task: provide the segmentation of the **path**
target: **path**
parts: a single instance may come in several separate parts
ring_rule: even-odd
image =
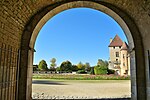
[[[33,95],[34,97],[38,94],[51,97],[62,98],[72,98],[70,97],[79,98],[115,98],[130,97],[130,81],[128,80],[93,80],[58,80],[33,80],[32,91],[33,91]]]

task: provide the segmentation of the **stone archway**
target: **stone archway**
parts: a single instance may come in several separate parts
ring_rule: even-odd
[[[20,67],[21,65],[20,71],[19,90],[19,100],[22,100],[26,98],[26,100],[30,100],[32,91],[31,89],[32,83],[32,68],[33,60],[34,46],[38,33],[44,24],[52,17],[60,12],[71,8],[84,7],[95,9],[103,12],[114,18],[119,24],[122,28],[127,37],[129,43],[131,55],[131,71],[132,99],[135,100],[146,100],[146,87],[145,70],[144,65],[145,67],[144,54],[142,40],[140,33],[136,25],[129,15],[127,15],[124,11],[113,5],[109,3],[99,1],[99,2],[94,1],[90,0],[74,0],[73,2],[65,1],[58,3],[50,5],[42,9],[33,16],[30,20],[28,24],[27,24],[22,36],[21,45],[21,60]]]

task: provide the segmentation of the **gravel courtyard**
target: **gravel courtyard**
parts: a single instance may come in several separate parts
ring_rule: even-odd
[[[39,98],[59,98],[117,98],[130,97],[131,95],[130,85],[131,85],[129,80],[33,80],[32,89],[32,95],[33,99],[37,99],[37,95],[38,96],[41,96]]]

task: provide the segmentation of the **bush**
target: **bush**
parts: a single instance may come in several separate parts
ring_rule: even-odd
[[[61,71],[59,66],[58,68],[57,66],[56,71]]]
[[[50,67],[49,71],[56,71],[56,68],[52,67]]]
[[[102,75],[107,74],[107,67],[98,65],[94,67],[94,73],[97,75]]]
[[[94,75],[94,67],[91,67],[90,70],[89,74]]]
[[[72,71],[78,71],[78,67],[76,65],[72,65]]]
[[[109,69],[107,69],[107,71],[108,73],[106,74],[115,74],[115,70]]]
[[[88,73],[84,71],[86,70],[78,70],[77,73],[80,74],[85,74]]]

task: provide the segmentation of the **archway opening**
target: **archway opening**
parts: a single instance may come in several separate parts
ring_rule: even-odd
[[[75,71],[77,74],[72,73],[73,71],[69,72],[68,70],[64,72],[59,70],[59,72],[55,69],[60,68],[61,64],[67,60],[69,60],[73,65],[78,66],[79,62],[82,62],[83,65],[87,63],[90,63],[90,68],[94,67],[98,65],[98,59],[102,59],[102,60],[107,62],[109,66],[107,66],[108,69],[116,72],[111,75],[101,75],[107,77],[114,77],[114,78],[122,76],[126,76],[130,75],[130,66],[127,66],[128,62],[126,65],[126,71],[123,66],[127,61],[121,61],[121,57],[125,58],[129,57],[129,53],[127,54],[120,54],[124,52],[122,48],[123,42],[124,40],[128,44],[127,40],[123,31],[116,21],[109,16],[99,11],[93,9],[87,8],[76,8],[72,9],[66,10],[56,15],[47,22],[40,31],[37,40],[35,47],[34,65],[38,65],[41,60],[46,60],[49,70],[45,69],[43,71],[39,69],[34,71],[34,78],[46,77],[53,78],[50,80],[41,80],[33,79],[33,98],[42,97],[42,93],[48,98],[65,98],[70,96],[70,98],[89,98],[87,97],[94,98],[117,98],[130,97],[131,92],[130,87],[130,81],[116,81],[112,80],[107,81],[96,79],[91,79],[83,81],[76,79],[79,81],[72,81],[79,84],[70,84],[73,82],[69,81],[61,80],[66,82],[60,82],[60,80],[64,74],[68,77],[84,77],[86,74],[86,77],[92,77],[99,76],[95,72],[95,76],[89,74],[91,69],[82,75],[78,73],[81,69]],[[117,42],[122,42],[121,46],[115,45],[110,47],[111,42],[113,42],[109,39],[118,37],[112,41]],[[52,67],[49,60],[54,57],[57,62],[57,66],[55,65],[52,71]],[[116,59],[115,52],[120,52]],[[60,77],[59,81],[57,80],[52,80],[56,78],[56,77]],[[121,41],[116,40],[121,37]],[[115,63],[118,58],[118,64]],[[69,83],[71,87],[67,86]],[[46,83],[48,87],[46,89]],[[78,93],[74,93],[75,90]],[[130,50],[128,48],[127,52]],[[41,85],[38,87],[39,83]],[[118,84],[120,84],[118,89]],[[105,87],[103,88],[100,87]]]
[[[50,5],[45,8],[44,8],[31,18],[31,22],[29,22],[26,28],[22,37],[21,52],[21,60],[20,64],[23,68],[20,68],[20,72],[19,89],[19,98],[23,98],[31,99],[32,89],[31,91],[32,83],[32,70],[34,47],[35,41],[38,34],[43,25],[51,18],[55,15],[67,9],[74,8],[83,7],[92,8],[103,12],[114,18],[115,22],[116,20],[123,30],[128,40],[130,52],[131,64],[132,68],[131,69],[131,98],[136,100],[137,98],[140,99],[146,98],[145,79],[142,79],[145,75],[144,64],[145,64],[144,60],[143,49],[142,39],[141,38],[140,33],[133,20],[122,10],[118,8],[113,5],[104,2],[100,2],[80,1],[75,1],[73,2],[67,1],[65,2],[57,3],[53,5]],[[143,84],[139,81],[143,80]],[[27,80],[23,83],[22,80]],[[23,60],[25,59],[26,61]]]

